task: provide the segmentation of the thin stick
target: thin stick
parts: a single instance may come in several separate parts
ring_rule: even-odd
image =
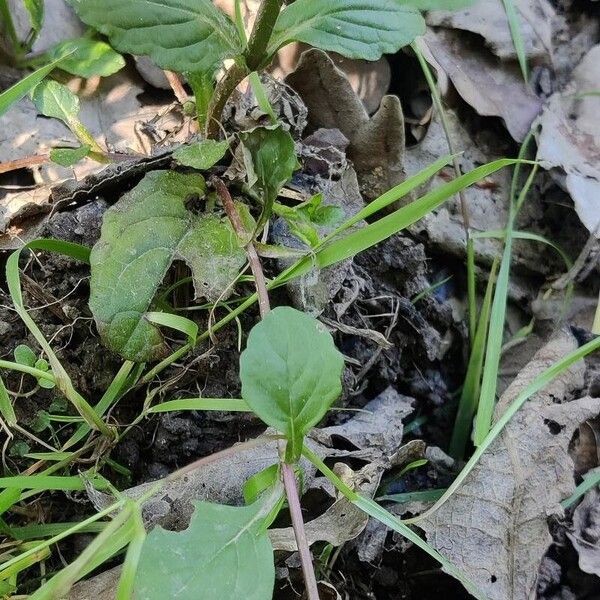
[[[306,588],[308,600],[319,600],[318,588],[309,545],[306,535],[298,491],[293,466],[283,460],[285,452],[285,444],[280,444],[280,459],[283,482],[286,493],[292,523],[302,567]],[[270,305],[267,286],[259,256],[256,251],[252,238],[246,246],[249,263],[254,277],[258,298],[261,318],[265,317],[270,311]],[[217,192],[222,202],[226,212],[238,237],[244,239],[248,234],[242,222],[236,207],[226,186],[218,177],[214,176],[210,180]]]
[[[180,104],[182,105],[188,101],[188,96],[178,75],[173,72],[168,70],[164,70],[165,75],[170,86],[173,91],[175,96]]]
[[[0,173],[5,173],[24,168],[28,168],[46,163],[50,161],[50,157],[47,153],[46,154],[38,155],[26,157],[3,163],[0,163]]]

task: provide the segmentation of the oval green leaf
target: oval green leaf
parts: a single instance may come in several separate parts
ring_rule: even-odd
[[[155,63],[163,68],[181,72],[202,72],[213,71],[216,65],[226,58],[232,58],[242,53],[242,46],[235,26],[231,20],[209,0],[68,0],[82,20],[109,37],[114,47],[121,52],[151,56]]]
[[[288,459],[292,462],[300,458],[303,436],[323,418],[331,405],[341,394],[341,375],[343,367],[343,357],[334,344],[333,338],[315,318],[290,307],[277,307],[250,331],[247,347],[240,358],[240,376],[242,384],[242,397],[262,420],[285,435],[288,440]]]
[[[279,16],[269,46],[268,53],[273,54],[281,47],[293,41],[301,41],[324,50],[336,52],[350,58],[372,60],[377,60],[385,53],[394,53],[425,32],[425,23],[417,8],[413,7],[407,0],[297,0],[292,4],[286,7]]]
[[[174,151],[173,157],[179,164],[200,170],[206,170],[210,168],[223,158],[227,152],[229,146],[227,141],[218,141],[210,139],[206,139],[199,142],[183,146]]]
[[[101,335],[108,346],[129,360],[143,362],[160,359],[166,350],[160,329],[146,318],[157,290],[174,260],[184,260],[191,269],[197,297],[205,297],[213,301],[223,296],[245,262],[246,254],[227,219],[213,213],[194,214],[185,207],[186,200],[205,193],[205,179],[199,174],[184,174],[167,171],[155,171],[146,175],[142,181],[105,213],[100,239],[91,252],[90,307]]]

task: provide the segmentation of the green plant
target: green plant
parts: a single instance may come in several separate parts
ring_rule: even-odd
[[[209,0],[170,0],[149,4],[143,0],[69,0],[83,21],[108,36],[115,48],[122,52],[149,55],[161,68],[186,74],[196,96],[197,114],[201,125],[206,127],[208,137],[217,137],[222,110],[231,93],[245,77],[268,66],[279,49],[294,41],[299,41],[352,58],[376,60],[384,53],[393,53],[424,32],[425,24],[420,12],[429,8],[453,8],[470,3],[466,1],[412,0],[341,0],[334,2],[323,0],[297,0],[282,9],[283,0],[265,0],[261,3],[251,36],[247,39],[237,11],[238,17],[235,24]],[[234,62],[215,87],[215,75],[226,59]]]

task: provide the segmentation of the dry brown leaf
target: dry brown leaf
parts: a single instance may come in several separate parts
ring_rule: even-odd
[[[588,92],[597,92],[600,88],[600,44],[591,49],[574,71],[571,86],[564,92],[553,94],[538,121],[541,131],[538,136],[538,158],[545,169],[558,169],[565,174],[563,185],[570,194],[574,202],[575,209],[581,221],[591,233],[600,239],[600,120],[598,114],[600,99],[597,95],[576,96]]]
[[[596,487],[587,492],[581,502],[574,511],[573,518],[573,532],[566,532],[578,555],[579,568],[584,572],[600,577],[600,489]],[[599,471],[595,470],[589,473],[590,476]]]
[[[428,25],[468,31],[482,36],[489,49],[500,58],[517,60],[517,56],[503,2],[496,0],[479,0],[467,8],[457,11],[430,11],[426,18]],[[550,60],[551,54],[553,28],[556,17],[555,11],[547,0],[513,0],[519,19],[520,30],[524,44],[525,54],[529,60]]]
[[[448,76],[462,98],[482,116],[496,116],[502,118],[511,136],[517,141],[523,141],[541,108],[541,101],[527,89],[517,65],[502,63],[482,47],[455,30],[441,29],[435,33],[429,28],[424,38],[424,42],[435,59]]]
[[[385,96],[377,113],[371,118],[345,75],[323,51],[313,49],[303,53],[295,71],[286,78],[286,82],[299,94],[308,109],[308,132],[322,128],[339,129],[350,142],[348,154],[357,173],[362,194],[368,200],[372,200],[404,180],[404,120],[399,99],[394,96]]]
[[[524,600],[534,592],[540,563],[552,540],[548,530],[547,519],[549,515],[563,513],[559,502],[571,494],[574,488],[573,463],[568,453],[568,446],[574,431],[580,423],[600,412],[600,399],[588,397],[561,404],[573,391],[583,386],[584,364],[580,361],[548,385],[546,389],[534,396],[513,418],[454,495],[420,526],[425,530],[429,542],[478,585],[490,600]],[[502,413],[521,390],[537,375],[576,348],[576,342],[570,333],[562,333],[541,349],[504,393],[497,407],[496,416]]]

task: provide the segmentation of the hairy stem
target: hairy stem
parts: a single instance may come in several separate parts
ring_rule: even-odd
[[[284,460],[285,450],[285,444],[280,444],[281,470],[297,545],[300,557],[307,592],[308,600],[319,600],[317,584],[309,546],[306,535],[299,497],[293,466]],[[259,303],[261,318],[265,317],[270,311],[270,305],[267,286],[259,256],[254,245],[254,241],[250,240],[246,246],[246,250],[250,266],[254,277]],[[214,176],[211,181],[219,196],[236,234],[242,239],[246,238],[248,234],[244,227],[236,207],[226,186],[218,177]]]
[[[281,8],[283,0],[263,0],[258,11],[253,30],[249,40],[244,62],[238,61],[229,69],[217,85],[208,109],[206,128],[206,138],[215,139],[219,136],[220,123],[223,110],[228,99],[239,84],[253,71],[263,68],[269,57],[265,54],[273,29]]]
[[[248,44],[248,48],[246,54],[246,62],[250,70],[254,71],[263,67],[265,62],[269,57],[266,56],[266,51],[275,24],[280,12],[282,4],[282,0],[263,0],[258,10],[253,30]]]
[[[218,138],[223,110],[228,99],[236,88],[250,72],[247,67],[235,63],[225,74],[216,86],[215,90],[207,111],[206,128],[206,136],[209,140]]]
[[[258,295],[260,314],[263,319],[270,310],[270,304],[266,282],[258,254],[252,239],[246,246],[246,251],[248,259],[255,281],[255,285]],[[210,179],[217,192],[222,202],[229,219],[238,237],[244,239],[248,236],[236,207],[227,188],[222,181],[218,177],[214,177]]]

